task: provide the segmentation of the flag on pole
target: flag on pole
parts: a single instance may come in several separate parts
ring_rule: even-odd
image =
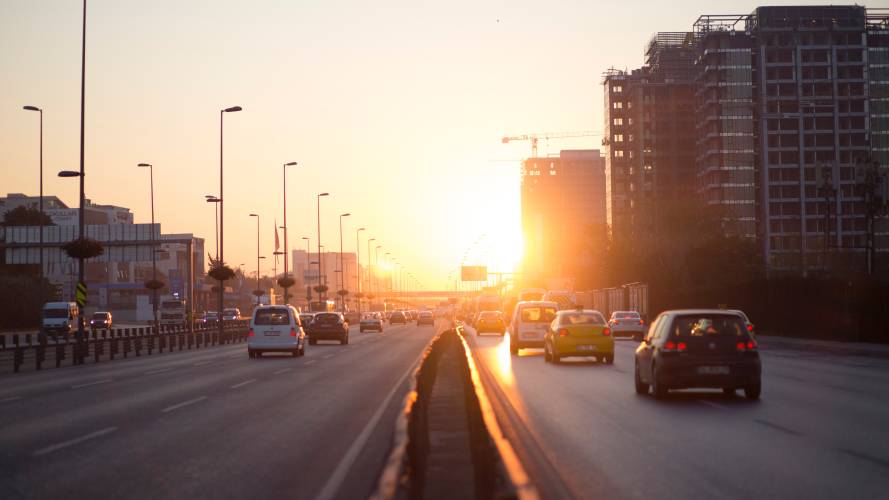
[[[275,251],[278,252],[280,248],[279,236],[278,231],[278,227],[275,219]]]

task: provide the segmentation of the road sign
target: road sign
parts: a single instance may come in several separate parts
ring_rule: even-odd
[[[487,281],[488,275],[486,266],[462,266],[461,271],[461,281]]]
[[[79,282],[76,288],[75,297],[78,307],[82,308],[85,306],[87,297],[87,288],[85,283]]]

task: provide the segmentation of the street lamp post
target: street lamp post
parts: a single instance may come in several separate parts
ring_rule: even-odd
[[[310,267],[310,237],[302,237],[301,239],[306,241],[306,265],[305,270],[303,274],[304,279],[308,282],[307,277],[309,273]],[[307,283],[303,283],[307,286],[307,301],[310,308],[311,308],[311,301],[312,297],[311,290],[311,284]]]
[[[44,272],[43,228],[44,224],[43,185],[43,109],[33,106],[23,106],[24,110],[39,112],[39,203],[40,220],[39,223],[39,271],[38,277],[42,280]]]
[[[376,291],[376,296],[381,294],[380,288],[379,273],[379,259],[378,261],[379,253],[379,249],[382,248],[382,245],[377,245],[374,250],[374,271],[375,269],[374,278],[374,288]]]
[[[206,202],[214,204],[214,222],[215,238],[216,250],[215,255],[218,260],[219,257],[219,222],[218,217],[219,213],[217,204],[221,201],[219,198],[213,195],[205,195]]]
[[[321,282],[321,249],[320,226],[320,198],[323,197],[329,196],[329,193],[325,192],[319,194],[316,196],[317,208],[317,229],[318,251],[318,258],[319,266],[318,264],[319,274],[319,287]],[[319,301],[325,296],[319,291]]]
[[[146,163],[139,163],[137,167],[145,167],[149,168],[150,176],[151,219],[151,243],[152,265],[152,281],[157,282],[156,265],[156,261],[157,243],[155,235],[155,217],[154,204],[153,181],[153,165]],[[152,304],[155,331],[158,327],[158,303],[157,288],[152,287]]]
[[[219,208],[219,245],[218,260],[224,263],[224,204],[223,175],[223,118],[225,113],[238,112],[243,109],[239,106],[235,106],[220,110],[220,176],[219,180],[220,186],[218,198]],[[224,338],[224,325],[222,320],[222,316],[224,308],[224,284],[220,280],[219,301],[219,333],[220,339]]]
[[[257,275],[256,279],[257,283],[256,291],[260,290],[260,227],[260,215],[252,213],[248,216],[256,218],[257,238],[256,242],[257,248]]]
[[[284,163],[282,167],[283,173],[283,203],[284,215],[283,219],[284,229],[284,279],[289,278],[288,263],[288,241],[287,208],[286,171],[288,166],[296,166],[297,162],[292,162]],[[284,298],[285,304],[289,304],[290,300],[289,287],[284,287]]]
[[[339,215],[340,248],[339,259],[339,267],[340,283],[337,295],[340,297],[341,311],[345,313],[345,295],[340,295],[340,291],[344,290],[346,285],[346,278],[344,270],[343,257],[342,225],[342,219],[351,215],[350,213],[344,213]]]
[[[360,319],[361,311],[361,297],[359,296],[361,293],[361,282],[360,259],[360,233],[366,229],[363,227],[356,229],[356,288],[357,292],[356,294],[357,310]]]

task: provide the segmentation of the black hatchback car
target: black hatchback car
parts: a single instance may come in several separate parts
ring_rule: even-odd
[[[407,324],[407,319],[405,313],[401,311],[394,311],[389,318],[390,324],[394,324],[398,323],[403,324]]]
[[[342,313],[332,312],[324,312],[315,314],[306,332],[308,335],[310,345],[314,345],[320,340],[338,340],[342,346],[349,343],[349,325]]]
[[[748,331],[745,320],[738,314],[729,310],[679,310],[662,312],[651,324],[647,334],[635,352],[635,389],[638,394],[647,394],[650,388],[655,397],[664,397],[671,389],[700,388],[721,388],[727,394],[732,394],[739,389],[743,389],[747,399],[759,399],[761,391],[761,363],[757,344]]]

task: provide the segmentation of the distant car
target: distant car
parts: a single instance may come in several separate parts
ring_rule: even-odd
[[[95,312],[91,317],[89,323],[89,327],[92,329],[108,329],[112,328],[112,312]]]
[[[635,388],[637,393],[644,394],[650,390],[658,399],[666,396],[669,390],[691,388],[722,388],[726,394],[734,394],[736,390],[743,389],[747,399],[759,399],[761,392],[761,363],[757,343],[748,330],[744,317],[734,312],[716,309],[666,311],[660,314],[651,325],[643,341],[635,351]]]
[[[488,333],[496,333],[502,336],[505,334],[506,328],[502,313],[498,311],[484,311],[479,314],[475,328],[477,334]]]
[[[209,326],[217,325],[219,321],[219,313],[215,311],[208,311],[204,316],[204,325]]]
[[[324,312],[315,314],[308,333],[310,345],[314,345],[320,340],[338,340],[342,346],[348,344],[349,338],[349,325],[342,313],[332,312]]]
[[[400,323],[401,324],[407,324],[407,319],[404,312],[398,311],[393,311],[389,317],[389,323],[392,324]]]
[[[544,338],[546,331],[559,309],[559,304],[555,302],[541,301],[529,301],[527,302],[519,302],[516,306],[508,330],[510,337],[510,350],[512,354],[517,354],[521,348],[544,348]]]
[[[241,314],[238,308],[227,308],[223,310],[223,314],[222,316],[224,321],[233,321],[241,319]]]
[[[638,312],[634,311],[614,311],[608,323],[612,333],[615,338],[622,336],[627,336],[639,341],[641,341],[646,331],[645,323]]]
[[[614,358],[614,340],[612,336],[610,327],[599,311],[586,309],[566,310],[558,312],[546,331],[544,342],[544,358],[545,362],[559,363],[562,358],[572,356],[593,356],[597,362],[613,364]]]
[[[311,323],[314,317],[314,313],[300,313],[299,315],[300,321],[305,331],[308,332]]]
[[[370,313],[364,315],[364,317],[360,320],[359,327],[360,332],[363,332],[367,330],[374,330],[379,332],[383,332],[383,322],[377,314]]]
[[[422,311],[417,313],[417,317],[416,322],[417,325],[434,325],[434,317],[432,312],[428,311]]]
[[[281,305],[273,306],[260,306],[255,309],[251,319],[247,342],[249,358],[261,357],[264,352],[289,352],[295,357],[305,355],[305,334],[300,322],[298,313],[294,307]]]

